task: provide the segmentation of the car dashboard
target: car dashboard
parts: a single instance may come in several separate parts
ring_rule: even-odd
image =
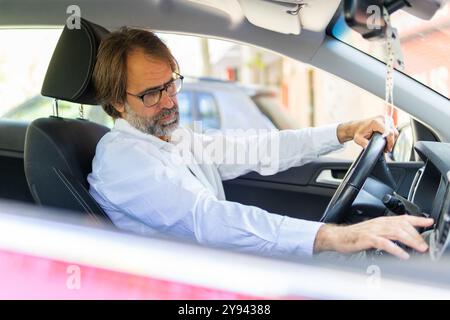
[[[449,240],[450,218],[450,143],[428,142],[420,141],[415,144],[415,150],[424,162],[424,166],[419,169],[413,182],[407,199],[412,202],[420,208],[422,212],[427,214],[434,219],[435,223],[431,229],[421,234],[429,241],[430,249],[430,256],[432,260],[439,260],[445,252],[450,250]]]

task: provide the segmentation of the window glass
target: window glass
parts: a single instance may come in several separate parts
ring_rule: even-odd
[[[403,72],[446,97],[450,99],[450,60],[448,54],[450,47],[450,3],[441,8],[430,20],[424,20],[409,14],[402,10],[393,13],[391,17],[391,22],[392,26],[398,29],[405,65],[405,69]],[[333,36],[382,61],[386,61],[386,54],[383,41],[366,41],[359,33],[348,27],[342,15],[337,21],[332,30]]]
[[[211,94],[205,93],[198,93],[198,120],[202,121],[202,125],[204,129],[220,129],[220,117],[217,105],[214,98]]]
[[[179,109],[180,120],[180,124],[185,126],[192,127],[193,122],[192,105],[192,93],[187,91],[181,91],[177,96],[178,105]]]
[[[53,99],[41,96],[40,92],[47,68],[62,29],[0,29],[0,118],[6,119],[30,121],[42,117],[46,117],[53,114]],[[113,120],[104,112],[100,106],[83,106],[84,118],[112,127]],[[80,116],[80,104],[63,101],[59,101],[59,115],[68,118],[76,118]]]
[[[181,73],[186,76],[184,89],[178,95],[181,123],[185,125],[192,125],[194,120],[202,120],[204,129],[216,129],[225,130],[234,123],[227,118],[221,119],[222,113],[218,107],[224,108],[235,100],[236,91],[243,92],[259,113],[251,112],[243,107],[238,110],[243,113],[241,119],[249,119],[248,127],[252,126],[258,114],[265,119],[270,119],[278,129],[288,129],[318,126],[363,118],[386,113],[383,101],[358,87],[332,75],[308,65],[262,49],[230,42],[175,34],[158,34],[167,44],[179,62]],[[40,96],[42,83],[50,60],[62,29],[0,29],[0,118],[29,121],[41,117],[47,117],[53,113],[52,99]],[[99,106],[84,106],[84,118],[112,127],[113,121]],[[59,112],[62,117],[75,118],[80,116],[79,104],[59,101]],[[353,160],[361,149],[353,143],[348,143],[343,150],[330,156]],[[401,111],[396,111],[395,120],[398,127],[409,122],[409,116]],[[218,86],[223,94],[219,95],[215,94]],[[193,91],[202,93],[194,97]]]
[[[338,77],[308,65],[263,49],[220,40],[164,33],[159,34],[168,45],[179,62],[182,74],[190,76],[192,90],[213,92],[213,89],[207,90],[212,84],[218,85],[222,82],[243,89],[263,115],[270,120],[279,129],[294,129],[320,126],[365,118],[387,113],[383,100],[364,90]],[[354,160],[362,149],[354,143],[349,141],[342,150],[328,155],[332,157]],[[409,115],[399,110],[394,111],[394,121],[400,127],[410,122]],[[217,104],[225,110],[228,104],[227,95],[232,94],[230,90],[225,94],[215,96]],[[223,118],[219,125],[216,117],[207,117],[214,127],[220,126],[220,129],[227,129],[230,122]],[[212,101],[210,100],[199,108],[206,108],[208,114],[212,114]]]

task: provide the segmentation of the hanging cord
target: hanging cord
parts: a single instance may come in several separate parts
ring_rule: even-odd
[[[394,130],[395,126],[393,119],[394,111],[395,108],[394,103],[394,68],[397,60],[400,67],[404,66],[403,65],[400,48],[399,41],[396,29],[392,28],[391,23],[390,17],[389,13],[385,7],[383,7],[383,17],[386,23],[386,34],[385,38],[386,48],[386,64],[385,95],[385,102],[388,113],[385,117],[385,123],[386,127],[385,131],[383,135],[385,137],[391,133]],[[396,44],[399,52],[396,52],[394,47]]]
[[[394,71],[395,55],[393,47],[393,31],[391,25],[390,16],[386,8],[383,6],[383,16],[386,23],[386,56],[387,60],[386,63],[387,67],[386,71],[385,92],[385,99],[386,105],[389,111],[388,116],[392,118],[394,109],[393,101],[393,97],[394,79],[393,77]]]

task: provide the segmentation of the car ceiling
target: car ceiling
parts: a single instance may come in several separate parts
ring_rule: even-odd
[[[82,17],[112,30],[124,25],[147,28],[162,32],[170,32],[182,34],[200,35],[253,45],[271,50],[329,72],[360,87],[383,99],[385,87],[385,64],[327,35],[325,29],[336,10],[341,10],[338,0],[305,0],[309,5],[300,10],[299,20],[301,27],[300,34],[295,34],[296,27],[294,22],[287,26],[282,23],[285,7],[279,10],[283,15],[270,14],[268,21],[255,19],[252,24],[248,19],[252,14],[252,10],[258,3],[262,5],[282,5],[289,9],[296,0],[134,0],[127,1],[119,0],[0,0],[0,27],[62,26],[69,16],[66,12],[68,6],[76,4],[80,7]],[[450,141],[450,132],[447,127],[450,120],[450,111],[449,100],[399,72],[395,72],[395,84],[394,93],[396,106],[435,130],[435,134],[443,141]],[[267,13],[267,8],[260,7],[259,15]],[[272,31],[283,28],[283,32]],[[254,23],[263,25],[257,27]]]
[[[201,35],[247,43],[266,48],[284,48],[284,54],[306,62],[311,58],[322,42],[325,34],[324,30],[338,7],[340,0],[310,0],[308,5],[300,10],[299,16],[291,16],[285,11],[293,8],[291,4],[277,1],[257,0],[136,0],[129,1],[117,0],[39,0],[0,0],[0,27],[11,26],[62,26],[69,15],[65,12],[68,6],[75,4],[80,7],[82,17],[112,30],[124,25],[149,28],[157,31],[161,31]],[[264,25],[256,26],[244,17],[262,15],[267,14],[267,10],[271,11],[270,19],[265,19]],[[302,25],[300,35],[296,34],[295,20]],[[273,14],[274,5],[277,9],[278,15]],[[306,12],[310,12],[314,16],[306,17]],[[260,8],[259,13],[255,15],[256,8]],[[271,29],[278,30],[283,29],[281,33]],[[286,19],[293,23],[286,23]],[[316,22],[322,20],[321,24]]]

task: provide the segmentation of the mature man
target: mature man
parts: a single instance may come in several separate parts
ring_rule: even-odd
[[[349,253],[371,248],[378,248],[404,259],[409,255],[391,240],[397,240],[421,252],[426,251],[427,246],[413,226],[429,226],[434,222],[430,219],[418,218],[410,216],[384,217],[349,226],[325,225],[321,223],[297,219],[270,213],[257,207],[226,201],[221,181],[234,178],[251,171],[263,172],[263,158],[266,162],[268,154],[259,150],[260,159],[253,163],[229,164],[221,157],[213,163],[201,161],[202,148],[191,148],[191,162],[185,163],[180,161],[179,151],[171,139],[174,130],[178,127],[179,117],[176,95],[181,87],[182,77],[178,72],[177,62],[163,42],[155,34],[144,30],[122,28],[101,41],[93,77],[99,100],[105,111],[115,119],[114,128],[102,138],[98,145],[93,163],[93,171],[88,178],[91,193],[118,228],[146,235],[162,233],[212,246],[269,255],[311,255],[316,252],[331,251]],[[340,148],[343,143],[352,139],[365,148],[373,131],[385,132],[383,118],[377,118],[323,127],[282,131],[266,135],[278,141],[277,166],[276,171],[281,171],[293,166],[299,166],[321,155]],[[248,155],[268,140],[254,135],[239,137],[226,137],[226,144]],[[392,132],[387,137],[387,150],[392,148],[397,132]],[[195,138],[203,138],[198,133]]]

